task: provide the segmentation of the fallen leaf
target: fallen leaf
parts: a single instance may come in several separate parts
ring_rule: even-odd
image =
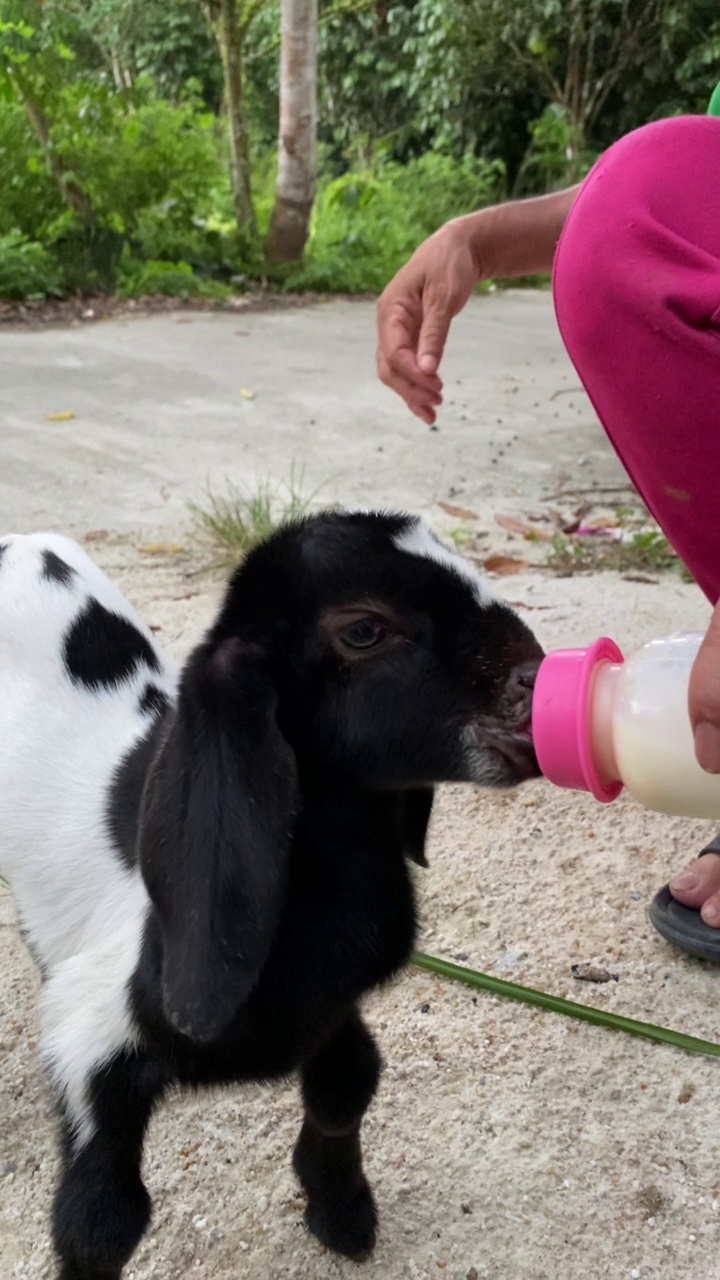
[[[73,411],[67,410],[69,411],[62,411],[55,413],[46,414],[46,420],[52,422],[64,422],[72,420],[76,418],[77,414]]]
[[[248,400],[254,400],[256,392],[247,388],[241,388],[240,394],[243,399]]]
[[[139,547],[141,553],[152,555],[171,555],[183,553],[185,549],[182,545],[170,543],[159,543],[155,544],[149,544]]]
[[[525,539],[533,541],[540,540],[549,540],[551,535],[548,532],[519,519],[515,517],[496,514],[494,518],[497,524],[509,532],[522,535]]]
[[[591,525],[584,525],[580,522],[575,531],[580,535],[589,535],[608,534],[612,536],[617,536],[622,532],[619,528],[615,519],[611,517],[599,517]]]
[[[508,531],[516,533],[525,534],[531,531],[531,526],[526,522],[522,521],[515,517],[495,513],[494,518],[497,524]]]
[[[444,511],[452,517],[460,519],[474,520],[478,518],[477,513],[471,510],[445,502],[438,502],[437,505]]]
[[[109,534],[108,530],[102,529],[88,531],[84,536],[84,541],[89,542],[100,542],[105,541],[109,538]]]
[[[502,555],[495,555],[483,560],[484,567],[487,571],[498,575],[507,576],[517,574],[528,568],[529,565],[527,561]]]

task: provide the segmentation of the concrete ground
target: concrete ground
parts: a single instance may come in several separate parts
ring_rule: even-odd
[[[170,651],[182,656],[211,617],[220,585],[191,541],[187,503],[202,498],[206,484],[283,482],[294,468],[321,500],[406,507],[428,513],[441,531],[457,525],[436,503],[449,501],[478,513],[472,527],[487,553],[517,549],[493,514],[533,515],[600,485],[619,503],[626,483],[562,350],[548,295],[511,293],[476,299],[456,324],[445,367],[448,401],[436,432],[418,424],[374,378],[372,306],[340,302],[285,312],[166,316],[39,332],[9,331],[0,334],[0,510],[4,532],[54,527],[80,538],[139,607]],[[368,1007],[388,1064],[382,1088],[365,1126],[366,1161],[382,1213],[378,1250],[362,1273],[384,1280],[621,1280],[713,1280],[720,1275],[719,1069],[717,1063],[466,990],[412,969]],[[718,971],[673,953],[651,930],[645,915],[647,900],[708,836],[708,825],[647,815],[626,799],[610,807],[538,783],[506,796],[448,787],[437,806],[428,871],[421,876],[424,949],[533,986],[712,1039],[720,1038]],[[173,1100],[151,1125],[145,1173],[156,1204],[153,1227],[127,1271],[128,1280],[351,1278],[361,1271],[323,1252],[301,1227],[301,1204],[288,1165],[300,1108],[292,1085]],[[36,977],[14,929],[10,899],[0,899],[0,1278],[52,1276],[46,1221],[55,1169],[53,1122],[36,1052]],[[628,648],[666,630],[702,626],[709,611],[696,590],[668,574],[654,582],[627,581],[614,574],[558,579],[537,566],[499,584],[548,647],[583,642],[606,632]],[[573,980],[574,962],[606,967],[619,979],[598,987]],[[142,549],[156,543],[185,546],[186,554],[155,554]]]

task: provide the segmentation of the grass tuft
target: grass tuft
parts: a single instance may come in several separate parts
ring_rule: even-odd
[[[315,495],[303,493],[302,474],[297,479],[293,470],[287,484],[274,485],[264,481],[256,489],[244,491],[228,481],[224,493],[216,493],[208,488],[204,504],[190,504],[190,511],[195,526],[204,542],[213,548],[219,566],[225,569],[235,567],[260,543],[282,526],[304,516],[308,511]]]

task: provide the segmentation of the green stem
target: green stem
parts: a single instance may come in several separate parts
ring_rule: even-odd
[[[415,953],[413,960],[417,966],[439,976],[461,982],[474,988],[488,991],[495,995],[515,1000],[556,1013],[669,1045],[687,1052],[720,1058],[720,1044],[588,1006],[498,978],[422,953]]]

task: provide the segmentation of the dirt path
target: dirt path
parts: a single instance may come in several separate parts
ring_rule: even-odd
[[[288,1167],[299,1111],[293,1086],[174,1100],[152,1124],[145,1171],[155,1202],[154,1227],[127,1272],[128,1280],[330,1279],[365,1274],[388,1280],[621,1280],[713,1280],[720,1275],[717,1064],[487,997],[411,970],[368,1010],[388,1062],[383,1087],[366,1125],[367,1165],[381,1209],[380,1244],[362,1272],[323,1253],[301,1228],[301,1204]],[[187,544],[187,501],[200,496],[204,482],[282,480],[302,461],[307,485],[329,500],[398,505],[429,512],[441,529],[453,523],[435,504],[448,499],[478,512],[489,551],[506,546],[493,512],[527,513],[559,490],[623,485],[624,480],[561,351],[548,296],[511,294],[476,301],[458,324],[446,371],[450,400],[437,433],[417,425],[372,377],[372,308],[367,304],[327,304],[302,311],[112,321],[90,327],[0,334],[4,373],[0,390],[0,509],[4,530],[54,527],[81,537],[100,528],[110,535],[87,544],[176,654],[183,655],[211,615],[219,584],[182,556],[153,556],[140,549],[156,539]],[[447,788],[435,818],[429,870],[421,876],[425,949],[539,987],[713,1039],[720,1038],[719,973],[674,954],[653,935],[644,908],[655,889],[707,835],[707,826],[648,816],[626,802],[607,808],[536,785],[507,797]],[[36,1056],[35,975],[16,935],[9,898],[0,899],[0,1278],[52,1276],[46,1222],[55,1166],[52,1119]],[[583,642],[605,631],[628,647],[664,630],[703,624],[708,610],[696,591],[668,575],[657,585],[624,581],[614,575],[558,580],[533,570],[505,580],[505,594],[520,606],[546,646]],[[572,980],[576,961],[606,966],[619,981],[595,987]],[[50,423],[45,415],[69,412],[77,417]]]

